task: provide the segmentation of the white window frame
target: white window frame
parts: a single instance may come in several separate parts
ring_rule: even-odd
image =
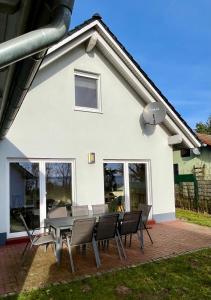
[[[95,79],[96,81],[97,87],[96,85],[97,91],[97,108],[84,107],[76,105],[75,92],[74,95],[74,110],[76,111],[80,111],[98,113],[102,113],[102,107],[101,90],[101,78],[100,74],[97,74],[89,72],[76,70],[74,72],[74,89],[76,88],[75,85],[75,76],[79,76],[88,78]]]
[[[153,211],[153,206],[152,191],[152,187],[151,168],[151,161],[149,160],[143,160],[139,159],[135,160],[121,159],[122,160],[114,159],[107,159],[103,160],[103,172],[104,170],[104,163],[121,163],[123,164],[124,176],[124,182],[125,202],[125,209],[126,211],[130,211],[130,199],[129,180],[129,164],[132,163],[136,163],[145,164],[146,168],[146,196],[147,204],[152,205],[152,208],[149,215],[149,219],[152,219]],[[105,198],[105,190],[104,192],[104,200]]]
[[[7,237],[9,238],[24,237],[27,235],[25,231],[12,233],[10,231],[10,163],[28,162],[33,163],[38,163],[39,165],[39,176],[40,210],[40,226],[43,227],[44,225],[44,220],[46,217],[46,180],[46,171],[45,164],[48,163],[71,163],[72,167],[72,204],[74,205],[76,202],[76,176],[75,171],[76,173],[75,163],[76,165],[75,159],[42,159],[20,158],[10,158],[8,159],[7,160],[7,197],[8,201],[7,216]]]

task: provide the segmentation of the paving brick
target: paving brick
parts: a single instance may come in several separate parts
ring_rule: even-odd
[[[96,274],[122,267],[131,266],[141,263],[171,256],[194,250],[211,246],[211,228],[196,225],[180,221],[171,222],[152,225],[150,231],[154,242],[153,246],[150,242],[148,236],[144,233],[145,246],[144,253],[141,252],[136,237],[133,238],[131,247],[126,246],[126,252],[129,259],[121,261],[114,243],[111,242],[107,250],[100,250],[102,266],[99,270],[96,268],[92,248],[88,249],[85,256],[73,250],[74,261],[76,267],[76,271],[74,275],[71,273],[67,248],[63,249],[61,265],[59,267],[56,263],[54,254],[50,246],[46,253],[41,247],[28,253],[24,265],[21,265],[21,254],[24,248],[25,243],[14,245],[0,246],[0,294],[10,293],[11,292],[27,290],[38,287],[42,287],[49,284],[68,282],[81,276],[88,276],[92,274]]]

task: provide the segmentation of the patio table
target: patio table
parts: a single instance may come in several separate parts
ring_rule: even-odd
[[[51,227],[55,229],[56,237],[56,259],[58,264],[60,264],[61,259],[62,243],[62,237],[61,232],[62,230],[71,229],[71,228],[73,225],[75,219],[83,219],[87,218],[96,217],[97,222],[99,218],[99,217],[106,214],[99,214],[95,215],[90,212],[89,215],[85,216],[72,217],[72,216],[67,217],[55,218],[47,218],[44,220],[45,226],[46,227]]]
[[[56,259],[58,264],[60,264],[61,258],[62,243],[61,230],[70,229],[71,229],[72,226],[75,218],[73,217],[62,217],[60,218],[47,218],[44,220],[45,224],[45,227],[51,227],[55,229],[56,237]]]
[[[94,217],[96,218],[96,221],[98,221],[100,216],[102,216],[107,214],[109,213],[98,214],[94,214],[90,212],[89,215],[85,216],[74,217],[70,216],[69,217],[53,218],[47,218],[44,220],[45,226],[46,227],[51,227],[55,229],[56,235],[56,260],[59,265],[61,261],[62,241],[62,237],[61,232],[62,230],[71,229],[71,228],[73,225],[75,219],[82,219]],[[120,212],[122,213],[119,213],[119,219],[121,220],[123,217],[124,213]],[[143,236],[143,233],[140,234]],[[143,237],[142,240],[143,242]]]

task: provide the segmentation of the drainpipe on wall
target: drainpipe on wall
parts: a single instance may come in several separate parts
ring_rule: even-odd
[[[43,59],[49,47],[56,43],[63,38],[68,31],[72,12],[74,3],[74,0],[55,0],[52,12],[52,22],[48,25],[25,34],[0,44],[0,69],[24,59],[23,63],[19,66],[19,62],[17,65],[19,67],[12,85],[6,102],[4,100],[3,111],[4,111],[0,125],[0,140],[5,136],[13,121],[29,89]]]
[[[32,31],[10,40],[0,44],[0,69],[18,61],[33,55],[43,50],[48,48],[59,41],[65,35],[69,28],[70,20],[74,3],[74,0],[58,0],[54,2],[54,6],[52,10],[53,20],[49,25],[43,27],[36,30]]]

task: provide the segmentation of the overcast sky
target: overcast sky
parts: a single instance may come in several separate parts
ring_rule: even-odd
[[[71,24],[71,28],[81,23],[97,12],[102,16],[103,20],[110,28],[148,75],[193,129],[198,121],[206,121],[211,112],[211,0],[111,0],[75,0],[73,16]]]

